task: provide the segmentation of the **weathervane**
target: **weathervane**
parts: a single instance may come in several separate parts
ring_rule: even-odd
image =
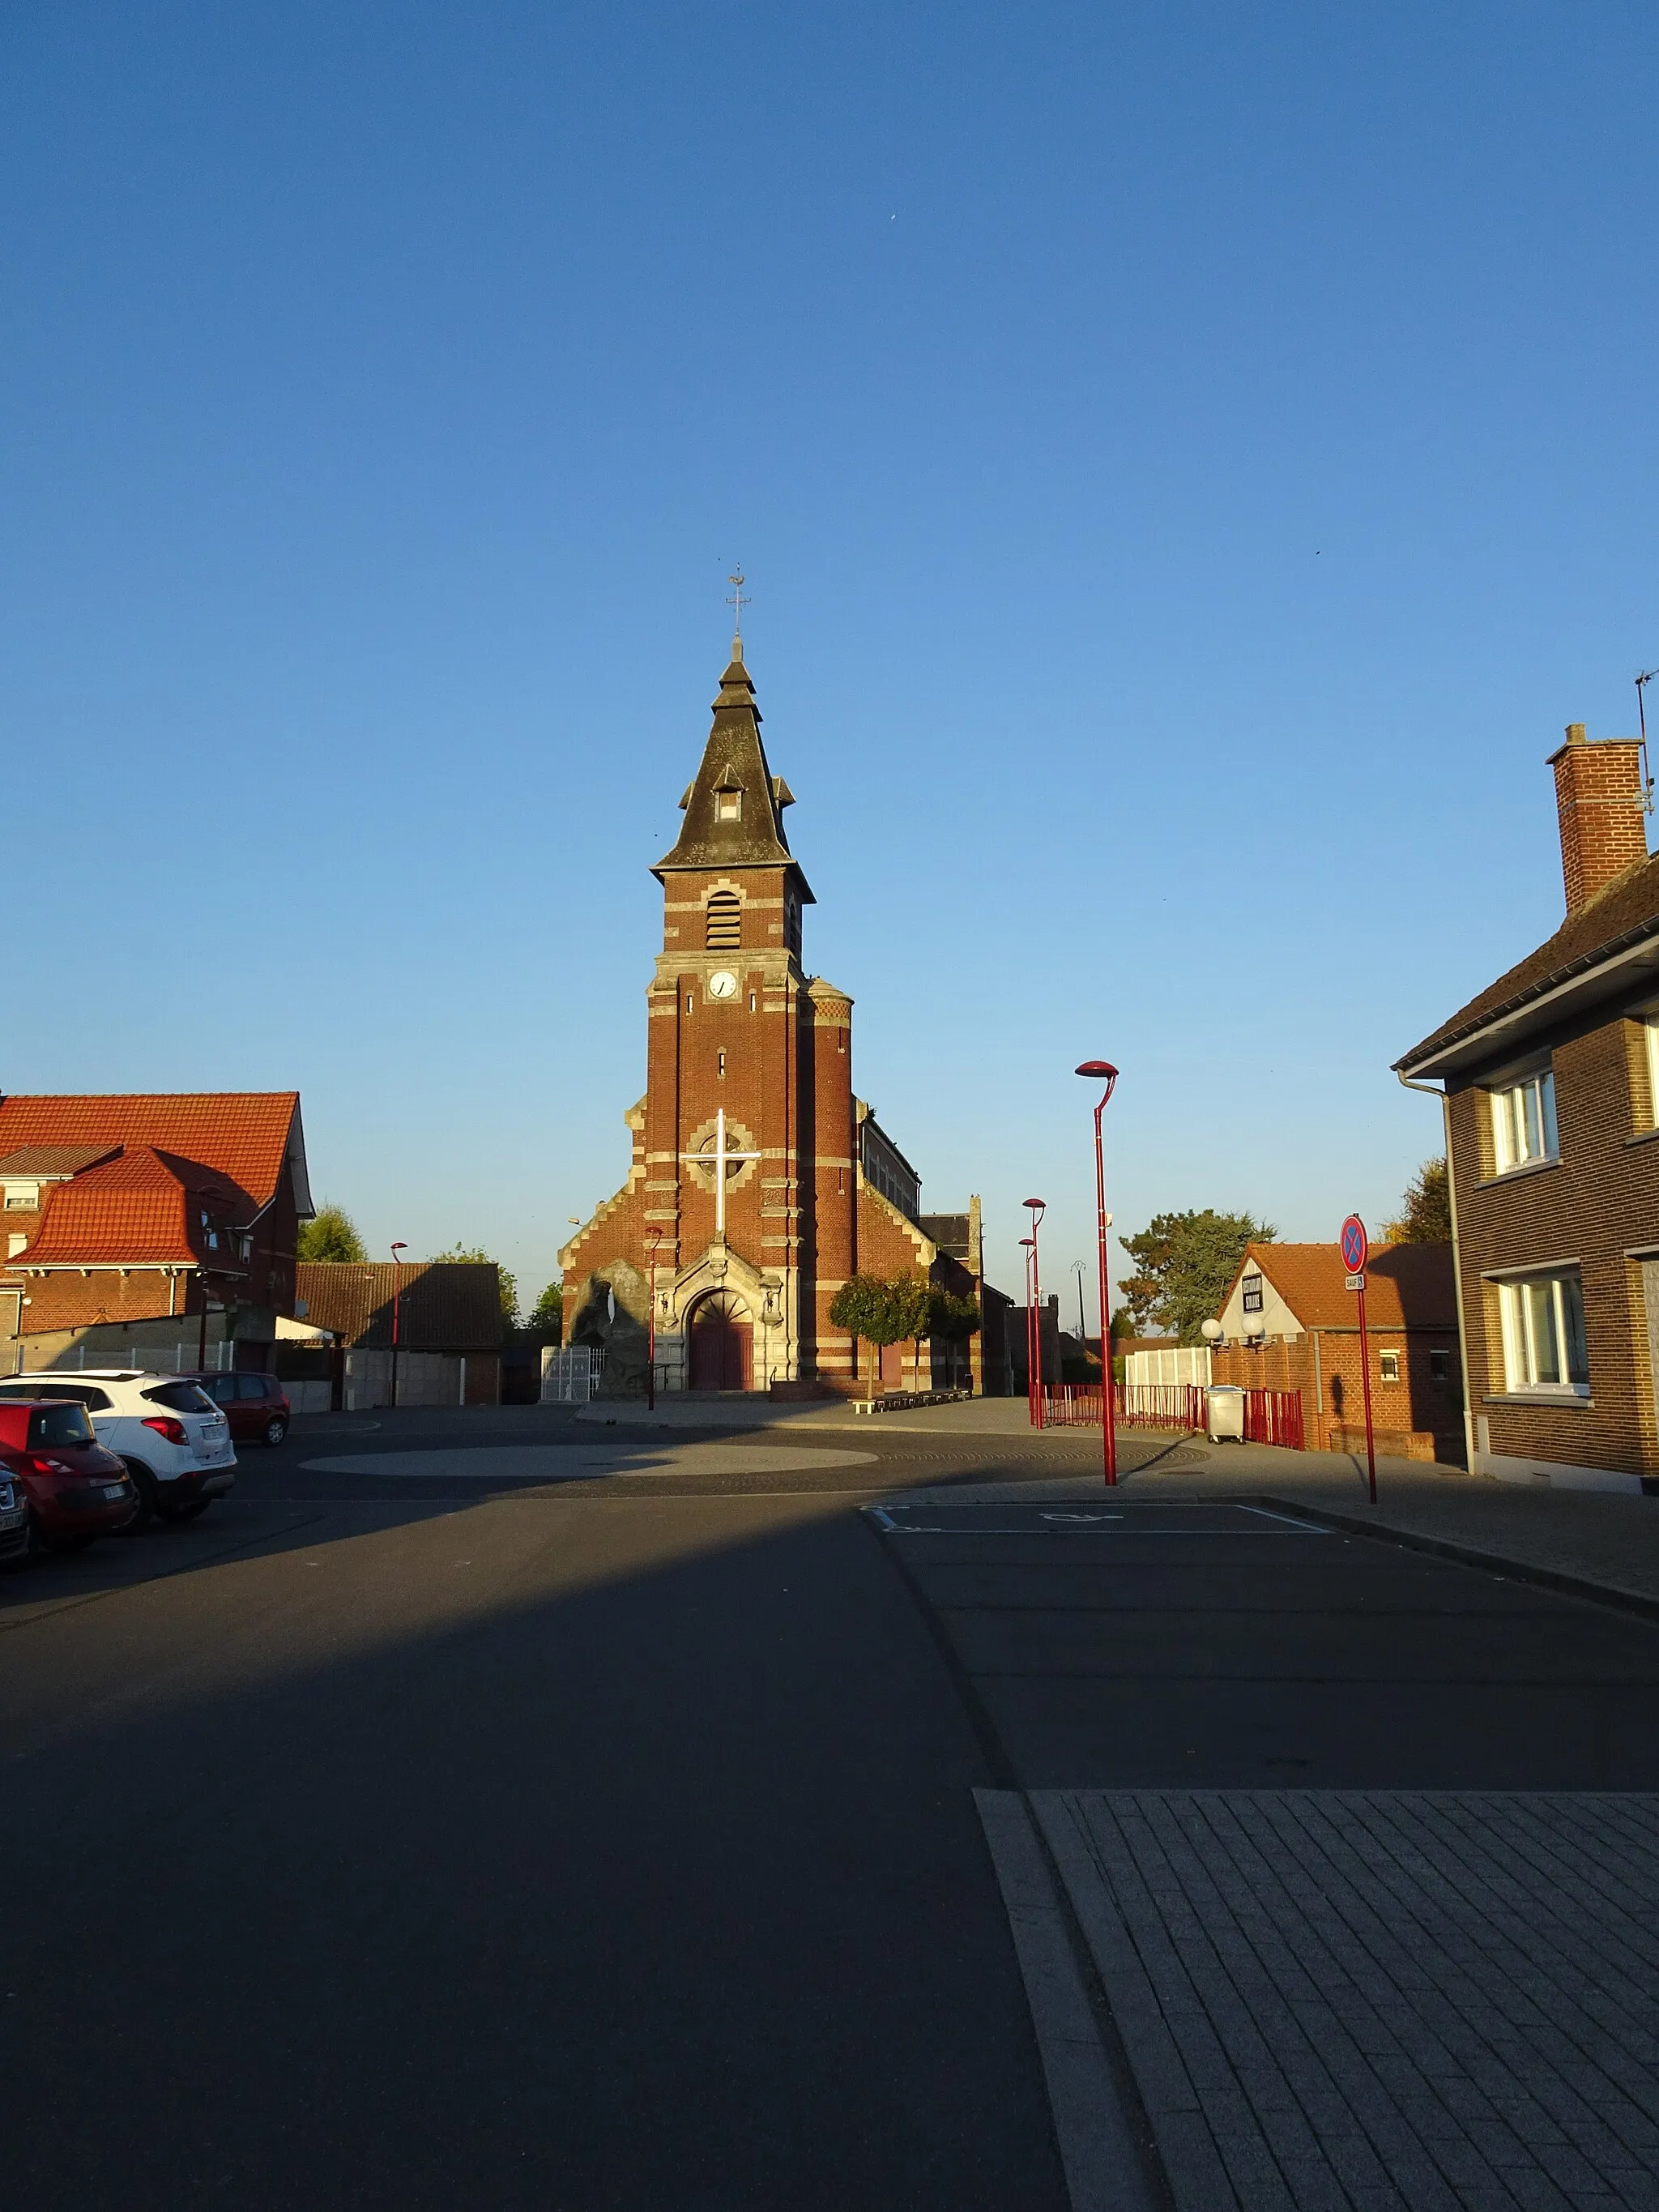
[[[734,585],[734,592],[727,597],[727,603],[734,606],[734,653],[741,644],[741,611],[744,604],[752,604],[752,595],[745,598],[742,587],[746,580],[740,568],[726,579]]]

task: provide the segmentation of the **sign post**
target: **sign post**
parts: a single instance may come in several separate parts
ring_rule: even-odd
[[[1366,1287],[1365,1266],[1369,1251],[1368,1236],[1362,1220],[1352,1213],[1344,1222],[1340,1234],[1340,1247],[1346,1273],[1346,1289],[1358,1294],[1359,1346],[1365,1428],[1369,1501],[1374,1507],[1377,1501],[1375,1455],[1372,1398],[1370,1374],[1365,1295]]]

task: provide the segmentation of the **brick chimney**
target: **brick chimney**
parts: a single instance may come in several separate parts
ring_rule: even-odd
[[[1646,860],[1645,813],[1638,739],[1624,738],[1587,742],[1583,724],[1567,726],[1565,744],[1549,757],[1554,772],[1566,907],[1569,917],[1584,908],[1632,864]]]

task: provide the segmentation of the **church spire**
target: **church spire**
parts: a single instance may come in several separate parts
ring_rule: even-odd
[[[676,844],[653,867],[659,878],[668,871],[783,866],[793,871],[802,903],[813,903],[812,895],[791,854],[782,822],[783,809],[794,802],[786,781],[771,774],[760,732],[762,716],[755,702],[754,685],[743,660],[741,635],[734,636],[732,659],[722,675],[701,767],[679,804],[686,817]]]

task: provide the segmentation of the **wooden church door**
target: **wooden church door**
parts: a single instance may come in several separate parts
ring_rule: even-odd
[[[690,1315],[690,1387],[692,1391],[747,1390],[752,1388],[752,1327],[739,1300],[731,1291],[712,1292],[698,1302]]]

